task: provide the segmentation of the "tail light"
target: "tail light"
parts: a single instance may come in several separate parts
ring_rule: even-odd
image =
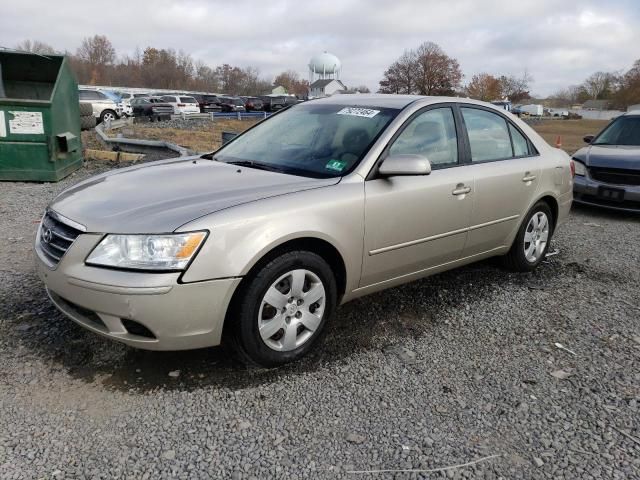
[[[570,162],[570,169],[572,177],[575,177],[576,167],[575,168],[575,163],[573,159],[571,159]]]

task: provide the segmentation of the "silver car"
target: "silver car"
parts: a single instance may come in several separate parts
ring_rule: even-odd
[[[102,123],[106,121],[112,121],[121,117],[123,113],[123,108],[118,102],[103,92],[95,90],[85,89],[79,89],[79,99],[80,103],[89,103],[92,105],[93,113],[96,118],[98,123]]]
[[[158,350],[191,349],[229,343],[245,361],[272,367],[301,357],[315,344],[338,305],[364,295],[493,256],[504,256],[505,264],[516,271],[533,271],[545,257],[553,232],[570,211],[573,184],[571,159],[563,151],[551,147],[519,118],[485,103],[457,98],[386,95],[343,95],[295,105],[254,126],[212,154],[161,161],[117,170],[85,180],[63,192],[48,206],[35,240],[38,271],[54,304],[74,321],[96,333],[136,347]]]

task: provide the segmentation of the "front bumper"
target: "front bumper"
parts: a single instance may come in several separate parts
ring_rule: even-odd
[[[224,318],[233,293],[240,282],[240,278],[213,280],[183,284],[179,282],[180,273],[163,273],[131,272],[92,267],[83,264],[87,255],[101,239],[103,235],[81,234],[54,268],[50,265],[39,250],[39,233],[35,247],[37,272],[44,283],[51,299],[58,309],[78,324],[98,334],[135,347],[152,350],[183,350],[214,346],[220,343]]]
[[[635,212],[640,212],[640,186],[621,185],[617,185],[600,182],[593,179],[588,176],[580,176],[576,175],[574,178],[574,202],[587,205],[602,207],[615,210]],[[611,199],[606,193],[607,189],[612,190],[624,191],[624,199],[620,201]]]

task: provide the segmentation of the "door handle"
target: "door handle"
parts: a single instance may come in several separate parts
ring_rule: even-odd
[[[531,175],[530,172],[526,172],[524,177],[522,179],[523,182],[530,182],[536,179],[537,178],[536,175]]]
[[[471,187],[465,186],[463,185],[465,184],[458,184],[454,190],[453,189],[452,194],[456,196],[463,195],[467,194],[471,192]]]

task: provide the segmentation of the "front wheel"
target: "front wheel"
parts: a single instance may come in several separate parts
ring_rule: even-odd
[[[529,212],[521,226],[510,250],[504,259],[506,265],[510,270],[524,272],[532,271],[545,259],[553,232],[553,218],[552,213],[547,203],[543,202],[538,202]]]
[[[112,122],[118,119],[116,112],[115,112],[111,110],[105,110],[101,113],[100,118],[100,123],[104,123],[107,121]]]
[[[309,351],[321,336],[328,319],[335,309],[337,298],[336,282],[331,268],[323,258],[314,253],[305,251],[295,251],[286,253],[270,261],[248,279],[246,284],[242,288],[227,320],[234,347],[243,361],[267,367],[274,367],[299,359]]]

